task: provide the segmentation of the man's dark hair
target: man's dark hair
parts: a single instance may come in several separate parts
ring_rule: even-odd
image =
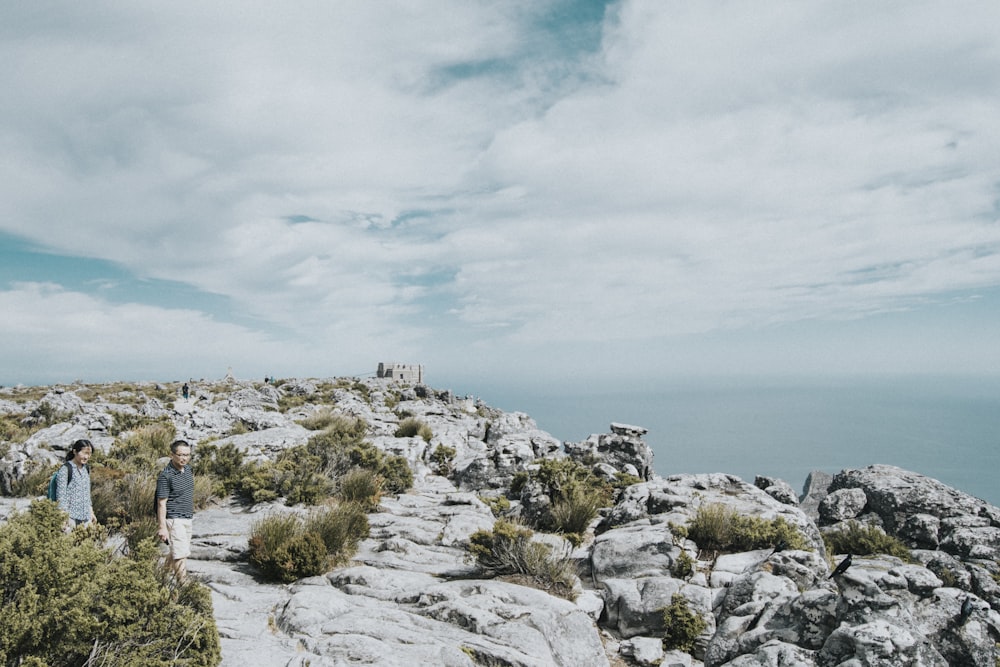
[[[178,447],[191,447],[187,441],[179,439],[174,441],[170,446],[171,453],[174,454],[176,453]]]

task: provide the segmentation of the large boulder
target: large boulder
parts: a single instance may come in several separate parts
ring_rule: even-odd
[[[830,487],[831,495],[839,491],[847,491],[853,494],[863,493],[865,498],[865,512],[874,516],[889,535],[893,535],[907,543],[917,547],[937,546],[942,550],[967,558],[1000,561],[1000,509],[982,500],[947,486],[932,478],[889,465],[873,465],[865,468],[845,470],[835,476]]]

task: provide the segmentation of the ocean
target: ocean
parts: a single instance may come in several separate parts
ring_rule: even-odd
[[[532,417],[541,429],[564,441],[581,441],[593,433],[607,433],[611,422],[629,423],[649,429],[645,439],[654,452],[654,468],[658,474],[721,472],[734,474],[752,483],[757,474],[782,478],[800,493],[810,471],[819,470],[834,474],[844,469],[884,463],[923,474],[998,506],[1000,491],[996,479],[1000,466],[1000,378],[907,378],[817,380],[733,379],[705,379],[649,384],[634,390],[607,391],[579,388],[485,387],[486,393],[475,394],[488,404],[509,411],[523,411]]]

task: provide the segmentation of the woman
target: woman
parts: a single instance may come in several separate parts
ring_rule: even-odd
[[[69,514],[66,531],[71,531],[74,527],[96,521],[92,506],[90,473],[87,464],[93,452],[92,443],[84,438],[74,442],[67,454],[67,464],[62,466],[57,475],[57,495],[59,508]]]

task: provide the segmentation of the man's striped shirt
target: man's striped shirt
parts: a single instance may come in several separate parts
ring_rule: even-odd
[[[156,492],[156,499],[167,498],[166,507],[166,518],[170,519],[177,518],[183,518],[188,519],[193,518],[193,502],[194,482],[193,473],[190,465],[186,465],[180,471],[171,463],[166,466],[157,479]]]

